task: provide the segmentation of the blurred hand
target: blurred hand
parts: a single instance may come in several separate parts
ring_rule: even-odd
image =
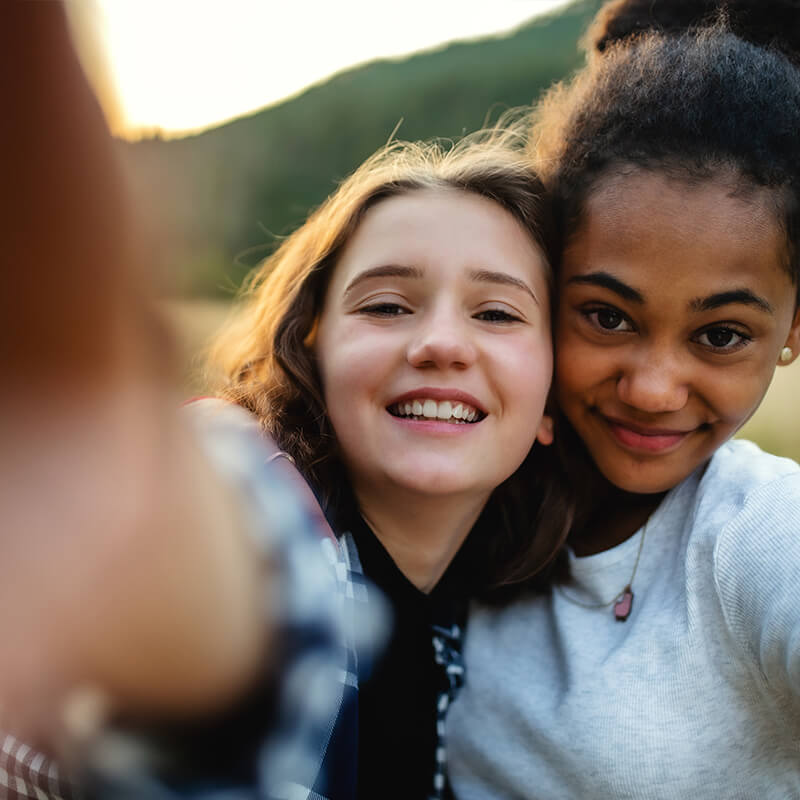
[[[216,479],[177,418],[178,401],[172,387],[172,343],[150,308],[140,246],[111,139],[74,53],[61,3],[6,0],[0,8],[0,195],[2,282],[0,286],[0,659],[0,701],[17,728],[47,739],[58,726],[60,703],[72,687],[87,683],[103,688],[118,704],[146,710],[202,710],[223,702],[245,682],[261,658],[265,637],[260,598],[261,567],[243,534],[234,501]]]

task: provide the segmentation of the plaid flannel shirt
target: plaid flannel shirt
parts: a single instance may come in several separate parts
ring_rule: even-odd
[[[122,774],[104,768],[102,740],[90,764],[90,797],[105,800],[288,800],[331,800],[355,796],[356,726],[339,724],[342,717],[354,712],[356,706],[358,653],[382,638],[384,608],[367,603],[366,587],[352,537],[334,538],[312,494],[293,466],[265,441],[251,416],[240,408],[212,400],[200,400],[187,408],[198,424],[198,433],[219,473],[235,487],[251,515],[250,527],[279,576],[277,588],[272,580],[266,599],[267,612],[275,616],[280,640],[289,645],[279,666],[280,680],[276,707],[256,756],[256,785],[195,785],[163,781],[146,761],[132,759],[133,768]]]
[[[69,780],[63,775],[58,766],[53,760],[32,749],[13,736],[6,734],[0,736],[0,797],[4,800],[77,800],[78,796]]]
[[[354,540],[348,532],[336,539],[325,521],[312,494],[293,466],[265,442],[252,418],[240,408],[214,400],[201,400],[188,406],[211,460],[222,476],[235,486],[251,516],[250,527],[279,576],[277,589],[273,578],[264,601],[267,612],[272,615],[282,640],[293,644],[282,664],[277,708],[257,752],[256,784],[185,783],[163,780],[159,760],[164,753],[150,752],[147,740],[116,730],[101,736],[90,752],[81,794],[60,774],[55,764],[8,736],[0,758],[0,786],[7,788],[0,798],[50,800],[352,800],[356,797],[358,653],[373,650],[385,636],[386,609],[367,588]],[[464,677],[460,658],[461,630],[433,632],[436,659],[449,679],[437,706],[439,744],[436,755],[437,767],[430,798],[449,797],[444,774],[444,714]]]

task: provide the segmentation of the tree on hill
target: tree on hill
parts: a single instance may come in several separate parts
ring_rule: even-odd
[[[151,226],[164,273],[163,284],[166,292],[210,296],[231,296],[247,272],[270,251],[277,238],[290,233],[333,189],[337,183],[386,141],[399,124],[398,139],[456,138],[497,118],[504,109],[534,103],[545,88],[579,68],[583,58],[577,43],[600,0],[581,0],[562,10],[524,25],[511,34],[452,45],[399,60],[376,61],[343,72],[288,101],[198,135],[171,141],[151,139],[135,143],[120,143],[134,189]]]

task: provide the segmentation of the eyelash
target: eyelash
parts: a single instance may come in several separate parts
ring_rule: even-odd
[[[692,340],[699,345],[712,353],[723,354],[733,353],[745,347],[752,341],[752,337],[730,325],[720,324],[715,324],[704,329],[695,334]],[[581,312],[594,328],[602,333],[610,335],[635,331],[633,324],[625,314],[612,306],[601,306],[583,309]],[[714,345],[710,340],[706,342],[700,341],[701,337],[705,337],[714,332],[723,332],[737,338],[733,345]],[[599,315],[604,312],[619,318],[619,322],[625,322],[630,328],[620,329],[616,327],[606,327],[599,322]]]
[[[397,303],[384,302],[362,307],[359,311],[360,313],[383,318],[389,318],[397,316],[401,316],[412,313],[410,310]],[[513,314],[503,309],[491,308],[478,312],[474,316],[475,319],[497,324],[507,324],[522,321],[521,317]]]
[[[522,321],[522,318],[506,310],[497,308],[489,308],[475,314],[474,318],[493,323],[501,324],[505,324]]]
[[[379,317],[388,317],[401,316],[410,313],[408,309],[397,303],[384,302],[366,306],[359,309],[360,313],[366,314]]]

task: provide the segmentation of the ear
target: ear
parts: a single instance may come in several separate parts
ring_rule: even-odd
[[[554,423],[553,418],[549,415],[545,414],[542,418],[537,432],[536,439],[539,443],[546,446],[552,444],[554,437]]]
[[[793,322],[783,347],[791,349],[791,356],[787,358],[779,357],[777,362],[779,366],[787,366],[793,362],[800,354],[800,307],[795,314]]]

